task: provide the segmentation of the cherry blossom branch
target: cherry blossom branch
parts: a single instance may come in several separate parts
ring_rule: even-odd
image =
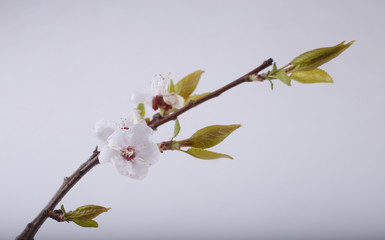
[[[50,201],[34,220],[28,224],[24,230],[16,239],[19,240],[28,240],[33,239],[35,235],[47,218],[51,216],[56,206],[63,198],[89,170],[99,164],[99,160],[98,158],[99,152],[96,148],[90,158],[84,163],[69,177],[64,179],[64,182]],[[195,101],[190,101],[187,105],[173,113],[162,118],[159,114],[154,116],[153,120],[148,123],[149,127],[154,129],[172,120],[175,120],[180,115],[194,107],[217,96],[230,89],[242,83],[251,81],[249,76],[257,74],[258,80],[263,81],[265,77],[258,75],[259,72],[272,65],[273,61],[271,58],[262,63],[262,64],[250,72],[219,89]]]
[[[174,120],[180,115],[194,107],[206,101],[218,96],[224,92],[240,84],[245,82],[249,82],[250,80],[249,76],[257,74],[264,69],[272,65],[274,59],[270,58],[265,61],[259,66],[250,72],[246,74],[234,81],[215,91],[197,100],[191,101],[186,105],[180,109],[173,113],[162,118],[159,114],[154,117],[153,121],[149,122],[149,128],[155,129],[161,125],[172,120]],[[258,79],[263,82],[264,78],[262,77]]]

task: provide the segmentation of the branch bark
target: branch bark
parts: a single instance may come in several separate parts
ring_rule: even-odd
[[[56,206],[76,183],[90,170],[94,167],[99,164],[98,156],[99,152],[96,148],[90,158],[77,169],[70,177],[66,178],[61,186],[53,197],[50,201],[42,210],[34,220],[28,224],[24,230],[20,235],[15,238],[18,240],[29,240],[33,239],[35,235],[45,221],[49,216],[49,212],[54,210]],[[149,123],[149,127],[155,129],[160,126],[172,120],[174,120],[180,115],[194,107],[215,97],[217,97],[224,92],[242,83],[250,81],[249,76],[253,74],[258,74],[259,72],[272,65],[273,60],[270,58],[262,63],[262,64],[250,72],[244,75],[236,80],[213,92],[195,101],[190,101],[187,105],[173,113],[162,118],[157,118],[153,121]]]

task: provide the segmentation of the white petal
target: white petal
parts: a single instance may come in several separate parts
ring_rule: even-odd
[[[184,105],[184,98],[181,96],[174,93],[169,93],[165,95],[163,95],[163,97],[164,101],[168,104],[173,106],[173,107],[178,109],[183,107]]]
[[[144,103],[148,105],[150,105],[152,104],[152,100],[153,96],[151,94],[141,93],[133,93],[131,96],[131,101],[135,103]]]
[[[160,156],[160,152],[157,144],[149,141],[148,142],[141,145],[139,145],[135,146],[136,153],[138,164],[150,166],[158,162]]]
[[[133,164],[133,174],[128,176],[130,176],[130,177],[138,180],[142,180],[146,177],[148,173],[148,169],[149,167],[147,166],[135,164]]]
[[[102,142],[107,141],[108,137],[117,129],[117,125],[115,122],[108,120],[102,119],[95,124],[94,131],[93,131],[97,138]]]
[[[127,159],[121,158],[116,158],[113,162],[113,164],[116,168],[118,172],[122,175],[123,175],[127,176],[131,174],[132,175],[133,170],[132,165],[134,164],[130,161],[125,160]]]
[[[118,148],[120,149],[128,147],[130,142],[129,143],[129,139],[130,135],[128,130],[122,129],[118,129],[111,135],[110,135],[107,141],[108,141],[108,146],[110,146],[114,148]]]
[[[115,161],[117,158],[121,158],[120,154],[120,150],[107,145],[103,147],[98,157],[99,161],[101,164]]]
[[[147,175],[148,171],[148,167],[147,166],[139,165],[134,162],[128,161],[123,158],[117,158],[113,163],[117,170],[121,175],[128,176],[135,179],[140,180],[144,179]]]
[[[130,128],[128,131],[129,139],[129,145],[133,146],[135,148],[136,145],[140,145],[144,143],[147,143],[151,138],[153,134],[153,130],[144,123],[138,123]]]

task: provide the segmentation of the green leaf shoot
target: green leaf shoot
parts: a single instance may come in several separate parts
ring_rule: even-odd
[[[172,79],[170,79],[169,88],[170,89],[168,89],[170,93],[175,93],[175,87],[174,83]]]
[[[68,212],[65,215],[65,220],[68,221],[75,221],[73,220],[82,221],[87,221],[92,219],[104,212],[106,212],[111,209],[96,205],[86,205],[84,206],[78,207],[76,210]]]
[[[234,160],[233,159],[231,156],[224,154],[210,151],[198,148],[190,148],[186,150],[188,151],[182,151],[189,154],[194,157],[201,159],[210,160],[212,159],[227,158]]]
[[[185,146],[190,147],[201,148],[203,149],[212,147],[220,143],[221,142],[230,134],[235,130],[239,128],[242,125],[236,124],[232,125],[214,125],[203,128],[194,133],[189,139],[186,139],[178,142],[182,147]]]
[[[296,81],[303,83],[333,83],[333,80],[328,73],[323,70],[317,68],[317,69],[312,70],[308,71],[295,71],[291,74],[290,78],[291,78]]]
[[[296,70],[303,71],[312,70],[331,60],[339,55],[354,43],[354,40],[344,45],[344,41],[337,45],[332,47],[320,48],[306,52],[300,55],[295,58],[290,62],[293,66],[295,71]]]
[[[181,96],[185,99],[188,99],[189,97],[194,91],[200,79],[200,78],[204,71],[198,70],[188,75],[178,82],[174,87],[175,93]]]
[[[291,80],[290,78],[285,71],[286,70],[281,70],[277,73],[276,77],[284,83],[289,86],[291,86]]]
[[[172,138],[172,140],[178,135],[180,131],[180,126],[179,121],[177,118],[175,121],[174,130],[174,134]]]
[[[143,119],[145,116],[145,108],[144,103],[140,103],[139,105],[138,103],[137,109],[139,110],[140,114],[140,115]]]
[[[91,227],[98,228],[98,223],[96,221],[92,220],[83,221],[79,220],[72,220],[73,222],[82,227]]]

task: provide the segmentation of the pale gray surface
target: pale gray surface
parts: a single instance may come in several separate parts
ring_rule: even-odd
[[[335,80],[335,84],[301,85],[294,82],[291,88],[277,82],[273,92],[268,83],[243,85],[180,117],[182,129],[180,138],[188,137],[196,130],[207,125],[240,123],[244,126],[214,150],[232,155],[236,160],[201,161],[177,152],[166,152],[144,181],[136,181],[118,175],[111,165],[97,166],[61,201],[69,210],[88,203],[112,207],[111,211],[98,217],[99,229],[83,229],[72,223],[59,223],[48,220],[37,235],[37,239],[304,239],[385,239],[385,196],[384,129],[385,83],[383,76],[385,53],[384,47],[385,5],[383,1],[158,1],[0,1],[0,108],[1,116],[0,133],[2,172],[0,176],[1,196],[0,239],[14,238],[48,201],[66,176],[70,175],[90,154],[97,143],[91,131],[95,122],[102,118],[117,120],[125,116],[134,105],[128,101],[130,92],[150,92],[150,81],[155,74],[171,72],[175,81],[197,69],[206,70],[196,92],[211,91],[249,71],[271,56],[282,66],[302,52],[319,47],[333,45],[345,40],[356,40],[355,44],[337,59],[323,67]],[[156,140],[168,140],[172,134],[172,123],[157,131]]]

